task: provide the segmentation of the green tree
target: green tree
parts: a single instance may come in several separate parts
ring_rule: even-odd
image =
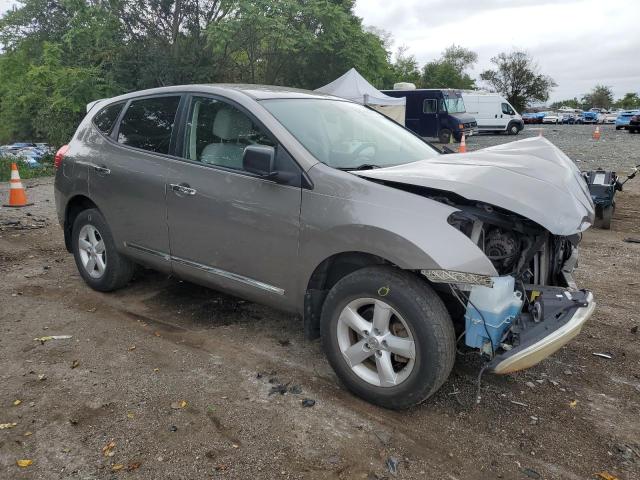
[[[394,83],[401,82],[408,82],[416,84],[419,88],[421,85],[421,73],[418,67],[417,61],[414,55],[407,54],[408,49],[406,46],[402,46],[397,49],[394,62],[390,65],[389,80],[384,84],[385,88],[392,88]]]
[[[353,11],[354,0],[20,0],[17,10],[6,13],[0,20],[0,143],[15,140],[42,140],[58,144],[68,141],[90,101],[140,89],[177,84],[224,82],[250,82],[314,88],[329,82],[354,66],[373,83],[381,88],[390,75],[389,34],[380,30],[365,28]]]
[[[465,71],[477,62],[477,53],[460,46],[452,45],[443,51],[441,58],[427,63],[423,68],[422,79],[421,83],[424,88],[442,88],[475,89],[476,87],[475,80]]]
[[[551,77],[539,73],[539,68],[527,52],[521,51],[514,51],[509,53],[501,53],[490,61],[497,67],[493,70],[487,70],[481,73],[480,78],[488,84],[491,88],[505,96],[517,111],[522,111],[533,102],[544,102],[548,100],[550,90],[557,85]]]
[[[610,87],[602,85],[596,85],[590,93],[584,95],[582,99],[583,104],[583,108],[587,109],[592,108],[602,108],[606,109],[610,108],[613,103],[613,94]]]
[[[552,109],[558,109],[562,107],[567,107],[575,109],[579,109],[583,107],[581,103],[576,96],[572,99],[569,99],[555,102],[550,105],[551,110]]]
[[[614,105],[617,108],[621,108],[627,110],[638,108],[640,108],[640,97],[636,92],[625,93],[624,97],[615,102]]]

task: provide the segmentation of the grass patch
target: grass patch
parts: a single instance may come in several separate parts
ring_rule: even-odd
[[[17,163],[19,174],[21,179],[25,179],[48,176],[54,175],[55,171],[53,164],[53,156],[47,155],[40,160],[40,167],[30,167],[24,162],[6,157],[0,157],[0,182],[10,181],[11,163]]]

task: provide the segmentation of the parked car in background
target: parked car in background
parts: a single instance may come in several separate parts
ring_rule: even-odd
[[[476,120],[479,132],[505,132],[511,135],[517,135],[524,127],[524,123],[522,118],[505,98],[499,94],[482,91],[464,90],[462,93],[467,113],[473,116]]]
[[[620,112],[616,111],[611,111],[604,114],[604,116],[603,123],[608,124],[614,124]]]
[[[526,112],[528,113],[523,113],[522,116],[524,123],[533,124],[538,124],[542,123],[542,119],[544,118],[545,112]]]
[[[575,124],[577,119],[578,115],[574,113],[563,113],[561,117],[561,123],[566,124]]]
[[[92,289],[104,292],[127,286],[138,264],[299,315],[307,338],[321,337],[323,348],[338,377],[355,394],[386,408],[405,408],[419,403],[439,390],[453,368],[458,340],[489,359],[486,369],[499,375],[531,367],[558,350],[578,334],[596,306],[591,292],[577,289],[573,276],[581,234],[592,224],[595,209],[577,165],[545,138],[534,137],[465,154],[445,154],[384,115],[356,103],[307,91],[265,86],[187,85],[135,92],[95,103],[69,142],[56,153],[55,200],[67,250],[72,252],[81,277]]]
[[[545,124],[557,124],[562,123],[562,118],[560,114],[553,112],[547,112],[542,119],[542,123]]]
[[[638,112],[632,116],[631,117],[629,122],[628,129],[630,133],[636,133],[640,132],[640,112]]]
[[[415,89],[409,90],[399,89],[397,90],[382,90],[384,94],[398,98],[406,97],[405,126],[420,136],[425,137],[437,137],[441,143],[448,143],[452,136],[456,141],[460,141],[463,133],[467,136],[478,134],[478,129],[476,119],[466,112],[464,100],[460,91],[451,89]]]
[[[631,117],[640,113],[640,110],[628,110],[620,112],[615,121],[615,126],[616,130],[627,129],[629,125]]]
[[[589,124],[595,124],[602,123],[602,116],[603,115],[598,112],[594,111],[587,111],[582,114],[582,123]]]

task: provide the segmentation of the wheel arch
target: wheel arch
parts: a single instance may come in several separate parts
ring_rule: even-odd
[[[71,243],[71,235],[74,221],[81,212],[88,209],[94,208],[100,211],[99,207],[88,197],[83,194],[78,194],[69,199],[65,208],[64,221],[64,240],[67,251],[72,252]]]
[[[307,283],[304,298],[303,320],[305,337],[310,340],[320,337],[320,319],[324,301],[330,289],[342,278],[360,269],[374,265],[388,265],[400,268],[390,260],[370,253],[358,251],[347,251],[334,254],[321,261],[313,271]]]

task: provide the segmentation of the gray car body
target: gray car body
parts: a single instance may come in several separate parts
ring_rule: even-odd
[[[498,274],[489,259],[469,238],[446,222],[454,207],[368,179],[372,177],[448,189],[475,200],[484,201],[528,216],[553,232],[568,234],[585,228],[585,219],[594,216],[590,198],[564,163],[562,181],[545,177],[538,166],[500,166],[500,152],[483,154],[483,174],[458,155],[355,174],[337,170],[317,161],[259,102],[269,98],[336,98],[304,91],[274,87],[227,85],[190,85],[142,91],[96,102],[76,131],[56,177],[55,188],[58,216],[69,240],[69,210],[86,201],[95,204],[107,220],[120,253],[163,272],[172,272],[183,278],[291,312],[304,313],[305,295],[314,272],[335,255],[359,252],[375,256],[408,270],[443,269],[494,276]],[[297,162],[309,182],[309,186],[292,187],[247,174],[192,162],[176,156],[156,154],[121,145],[99,132],[91,119],[104,105],[146,96],[195,93],[214,96],[237,105],[264,126]],[[177,195],[168,185],[186,183],[198,192],[192,196]],[[432,168],[437,179],[427,173]]]

